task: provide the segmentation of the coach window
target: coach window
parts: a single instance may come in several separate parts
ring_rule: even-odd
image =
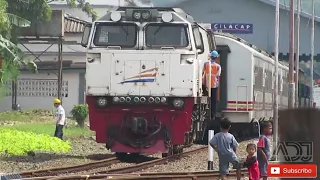
[[[268,91],[271,92],[272,90],[272,73],[273,72],[269,71],[267,73],[268,85],[267,83]]]
[[[253,80],[254,88],[257,88],[257,83],[255,82],[257,82],[258,68],[256,65],[254,68],[254,75]]]
[[[274,68],[273,70],[272,68],[271,77],[272,75],[271,89],[274,90],[275,80]]]
[[[259,67],[258,68],[258,73],[257,80],[259,80],[255,83],[257,83],[257,88],[261,90],[262,89],[263,81],[263,68]]]
[[[284,75],[283,80],[284,78],[283,86],[284,96],[287,97],[288,97],[288,74],[285,70]]]
[[[269,90],[269,86],[268,88],[269,83],[269,79],[268,72],[269,74],[268,70],[268,66],[266,66],[265,73],[265,88],[268,93]]]
[[[280,72],[278,75],[278,90],[279,94],[282,94],[282,85],[281,81],[282,79],[281,74]],[[279,71],[281,72],[281,70]]]

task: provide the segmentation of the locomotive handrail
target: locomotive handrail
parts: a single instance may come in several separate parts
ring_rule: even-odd
[[[121,50],[122,49],[121,46],[107,46],[107,49],[117,49]]]
[[[161,47],[161,50],[175,50],[175,48],[173,47]]]
[[[237,88],[237,96],[236,100],[237,98],[236,103],[236,111],[238,111],[238,105],[239,97],[238,99],[239,88],[244,87],[245,87],[246,97],[246,110],[247,112],[249,108],[248,105],[248,86],[246,85],[238,85]]]

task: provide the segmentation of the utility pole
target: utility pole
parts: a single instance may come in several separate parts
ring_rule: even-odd
[[[290,28],[289,41],[289,91],[288,106],[289,108],[293,108],[294,106],[294,93],[295,89],[294,82],[294,36],[294,13],[295,15],[294,8],[294,0],[290,0],[290,25],[289,30]]]
[[[298,98],[299,92],[299,82],[298,84],[299,78],[299,68],[300,58],[299,60],[300,52],[300,19],[301,1],[299,0],[297,0],[297,24],[296,28],[297,32],[296,41],[296,56],[295,69],[296,73],[295,80],[295,107],[298,108],[299,106],[299,96]]]
[[[274,131],[273,145],[274,149],[277,149],[278,141],[278,125],[279,127],[278,118],[278,92],[279,88],[278,75],[278,65],[279,47],[279,22],[280,10],[279,12],[280,4],[280,0],[276,0],[275,19],[275,36],[274,53],[275,59],[274,78],[275,78],[274,85],[274,95],[273,93],[274,101],[274,107],[273,111],[274,123],[273,125]],[[277,154],[274,154],[276,158],[277,161],[278,159]]]
[[[62,103],[62,84],[63,76],[62,78],[63,74],[62,75],[63,68],[63,59],[62,55],[63,51],[62,47],[63,47],[62,37],[59,37],[58,44],[58,99],[60,99]]]
[[[314,38],[315,22],[315,0],[312,0],[312,21],[311,38],[311,86],[310,99],[311,103],[310,101],[311,106],[313,106],[313,91],[314,87],[313,89],[314,84],[313,83],[314,67]]]

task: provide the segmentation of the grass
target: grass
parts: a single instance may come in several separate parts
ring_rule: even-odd
[[[55,128],[55,124],[49,124],[35,123],[31,123],[29,124],[19,124],[11,126],[4,126],[0,127],[0,129],[6,128],[7,129],[13,129],[21,131],[32,132],[39,134],[45,134],[53,136],[54,134]],[[82,128],[74,126],[75,127],[72,127],[64,128],[64,136],[67,136],[68,138],[72,137],[83,136],[89,136],[93,134],[94,133],[86,128]]]
[[[53,113],[53,112],[46,110],[29,110],[27,111],[20,112],[18,111],[14,111],[0,112],[0,122],[6,122],[25,123],[35,122],[40,123],[49,122],[54,120]]]
[[[0,115],[0,129],[13,129],[21,131],[32,132],[39,134],[46,134],[52,136],[54,135],[55,127],[55,121],[53,115],[51,111],[43,110],[28,110],[30,111],[19,112],[15,111],[1,112]],[[72,125],[64,129],[64,134],[67,138],[74,137],[80,137],[93,135],[93,132],[89,130],[85,127],[86,128],[81,128],[77,126],[72,126]],[[74,120],[68,120],[69,123]],[[1,126],[1,122],[3,123]]]

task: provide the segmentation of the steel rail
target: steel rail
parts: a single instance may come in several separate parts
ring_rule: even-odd
[[[220,176],[219,171],[196,171],[194,172],[160,172],[152,173],[130,174],[121,174],[123,175],[115,174],[110,174],[88,175],[76,175],[72,176],[56,177],[49,178],[48,180],[81,180],[86,179],[84,180],[95,179],[104,179],[127,180],[131,179],[134,180],[169,180],[169,179],[176,180],[195,180],[193,179],[202,180],[210,180],[214,177],[218,177]],[[232,177],[236,176],[236,171],[232,169],[228,175],[227,176]],[[242,169],[241,172],[241,176],[244,176],[248,174],[248,172],[246,169]]]
[[[206,150],[207,150],[207,147],[202,147],[195,149],[191,150],[178,154],[174,155],[164,158],[152,160],[145,162],[144,162],[129,166],[116,168],[112,168],[104,171],[99,171],[91,173],[96,175],[103,174],[122,174],[135,172],[140,170],[149,168],[155,166],[155,165],[164,164],[168,162],[180,159],[180,158]],[[45,170],[45,171],[41,170],[41,173],[45,175],[41,177],[37,176],[37,178],[34,176],[40,174],[32,174],[34,178],[28,178],[28,180],[30,179],[39,180],[43,180],[52,178],[61,179],[66,179],[75,177],[79,177],[81,180],[81,177],[86,177],[90,175],[75,175],[67,176],[53,177],[53,175],[46,175],[51,172],[49,170],[49,172]],[[84,164],[82,167],[82,171],[83,171],[94,169],[91,166],[89,167]],[[66,171],[67,173],[71,173],[70,169],[63,169],[63,171]],[[70,167],[74,169],[74,165]],[[79,173],[79,169],[75,169],[78,171]],[[101,175],[104,177],[106,176]],[[30,174],[31,173],[27,174],[30,175]],[[58,174],[53,174],[56,175]]]
[[[124,167],[114,168],[103,171],[97,172],[95,173],[100,174],[109,174],[118,173],[116,174],[125,173],[130,173],[145,169],[152,167],[156,165],[163,164],[168,163],[166,162],[177,160],[183,157],[197,153],[202,151],[207,150],[207,147],[202,147],[200,148],[199,148],[191,150],[178,154],[169,156],[169,157],[158,159],[153,160],[145,162],[130,166]]]
[[[75,172],[84,171],[88,169],[98,168],[107,166],[111,166],[112,164],[119,163],[120,161],[118,158],[114,157],[106,159],[79,165],[71,166],[67,166],[51,168],[42,169],[38,170],[28,171],[17,173],[23,178],[30,178],[34,179],[34,177],[53,176],[54,176],[65,173],[70,173]]]

